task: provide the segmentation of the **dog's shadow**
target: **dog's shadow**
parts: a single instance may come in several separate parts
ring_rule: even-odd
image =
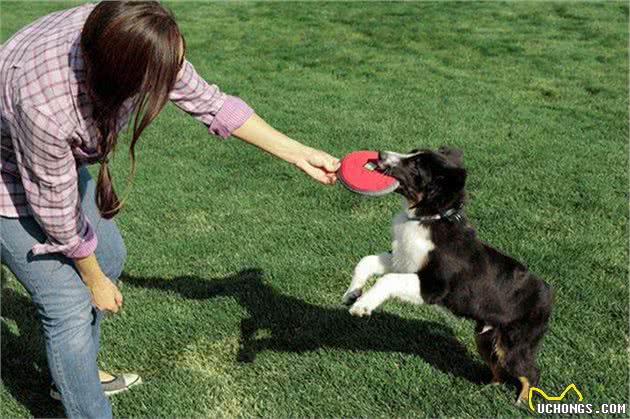
[[[449,328],[442,324],[431,321],[405,319],[395,315],[380,312],[374,313],[369,319],[352,317],[345,308],[326,308],[307,303],[296,298],[280,294],[273,288],[263,282],[262,271],[255,269],[247,269],[229,277],[211,280],[190,276],[185,276],[168,279],[139,277],[123,275],[122,281],[133,286],[174,291],[186,298],[198,300],[226,296],[234,297],[247,311],[250,316],[240,322],[241,341],[238,362],[254,362],[257,353],[262,351],[297,352],[313,351],[325,347],[356,351],[373,351],[407,353],[417,356],[441,371],[478,383],[487,381],[488,370],[482,363],[475,360],[465,347],[454,337]],[[256,338],[257,331],[265,331],[264,338]]]

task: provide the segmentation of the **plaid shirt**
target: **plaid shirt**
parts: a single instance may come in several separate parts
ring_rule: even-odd
[[[60,252],[73,259],[90,255],[97,246],[97,238],[80,205],[77,177],[77,166],[98,161],[95,122],[92,117],[92,105],[86,92],[85,71],[79,44],[81,30],[85,21],[95,5],[88,4],[47,15],[20,30],[1,47],[0,54],[1,153],[0,164],[0,216],[9,217],[33,216],[46,234],[48,240],[33,247],[33,254]],[[169,97],[174,104],[207,126],[211,134],[226,138],[253,114],[253,110],[239,98],[225,95],[217,86],[206,84],[187,60]],[[132,110],[131,99],[124,104],[118,124],[119,131],[124,127]]]

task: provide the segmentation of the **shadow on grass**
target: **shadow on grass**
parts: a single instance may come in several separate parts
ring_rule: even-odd
[[[62,405],[48,396],[51,381],[47,365],[44,342],[35,308],[30,299],[18,293],[12,289],[3,287],[1,298],[2,303],[1,310],[2,320],[0,341],[1,339],[1,377],[4,388],[12,395],[15,400],[27,409],[33,417],[65,417]],[[12,416],[5,411],[6,405],[2,407],[2,416],[7,417]],[[9,327],[8,320],[16,323],[17,329]]]
[[[356,351],[400,352],[418,356],[439,370],[478,384],[486,381],[488,372],[483,364],[474,360],[471,354],[452,334],[449,328],[437,322],[405,319],[395,315],[379,312],[366,319],[352,317],[345,308],[327,308],[318,306],[281,294],[263,282],[262,270],[248,269],[229,277],[218,279],[206,279],[190,276],[185,276],[169,279],[136,277],[123,275],[122,280],[132,286],[173,291],[189,299],[208,299],[223,296],[233,297],[248,311],[249,317],[241,321],[241,342],[239,356],[239,362],[254,362],[257,353],[265,350],[281,352],[306,352],[325,347]],[[264,337],[256,338],[259,331]]]

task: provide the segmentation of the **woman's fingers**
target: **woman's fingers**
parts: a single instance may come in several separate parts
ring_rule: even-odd
[[[313,152],[307,156],[302,169],[314,178],[324,184],[334,184],[337,180],[335,173],[339,168],[340,164],[338,159],[324,152],[317,150],[313,150]]]
[[[339,168],[340,164],[338,159],[322,151],[313,149],[307,149],[307,151],[302,158],[295,163],[299,168],[314,179],[324,184],[333,184],[337,181],[336,173]]]
[[[308,161],[310,163],[316,167],[322,168],[328,172],[336,172],[339,168],[339,160],[336,158],[324,152],[318,150],[309,156]]]
[[[115,302],[118,307],[122,306],[123,302],[123,297],[121,292],[117,289],[116,288],[115,298]]]
[[[92,283],[90,287],[92,304],[99,310],[106,310],[116,314],[122,306],[123,298],[117,286],[106,277],[102,277],[101,280]]]
[[[330,179],[324,171],[319,168],[314,166],[310,162],[305,161],[298,164],[298,167],[311,177],[320,182],[325,184],[329,184],[331,183]]]
[[[113,300],[112,302],[105,304],[95,304],[95,307],[100,311],[107,311],[111,312],[115,314],[119,311],[119,305],[117,305]]]
[[[328,172],[335,172],[339,169],[340,163],[339,165],[339,160],[331,156],[326,156],[324,167]]]

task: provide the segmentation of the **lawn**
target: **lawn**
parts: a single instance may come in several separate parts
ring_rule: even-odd
[[[188,42],[188,58],[206,79],[245,99],[270,123],[294,138],[339,156],[356,149],[408,150],[420,145],[462,147],[469,174],[467,212],[480,237],[517,257],[554,287],[556,299],[552,321],[540,355],[541,388],[553,395],[575,382],[587,403],[628,403],[628,3],[499,3],[335,3],[170,2]],[[320,186],[295,169],[234,139],[223,141],[210,137],[204,127],[170,105],[144,134],[137,148],[138,171],[127,205],[117,219],[129,252],[121,287],[125,298],[124,312],[104,322],[100,366],[106,370],[140,372],[146,384],[112,399],[115,415],[122,417],[290,417],[509,417],[529,414],[513,405],[514,387],[480,385],[487,372],[475,350],[472,324],[433,307],[388,303],[368,319],[352,318],[340,302],[355,263],[365,255],[389,249],[389,220],[399,208],[399,197],[362,198],[337,187]],[[46,397],[49,379],[35,312],[25,291],[6,270],[2,274],[2,417],[63,415],[62,409]],[[1,41],[35,18],[70,3],[2,2]],[[121,190],[128,165],[124,141],[112,169]]]

